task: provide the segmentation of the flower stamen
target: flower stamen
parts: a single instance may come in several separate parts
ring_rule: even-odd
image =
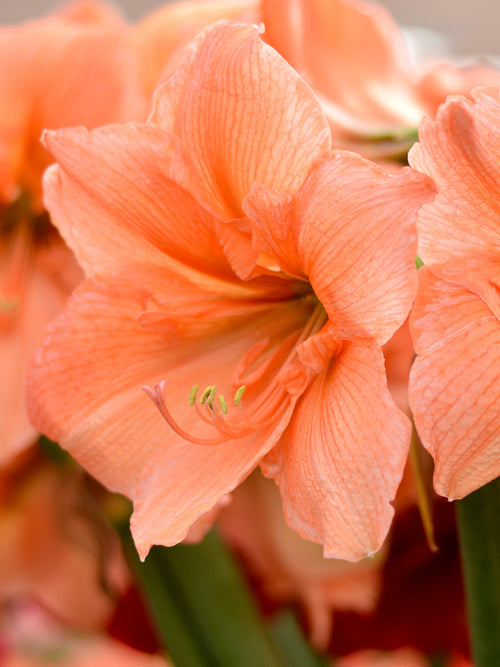
[[[236,407],[240,406],[241,401],[244,394],[246,390],[246,386],[242,384],[236,392],[234,398],[234,404]]]
[[[210,405],[213,404],[216,392],[216,385],[209,385],[204,390],[200,399],[200,403],[203,404],[206,402]]]
[[[162,380],[159,384],[155,384],[152,388],[145,386],[143,390],[155,404],[164,418],[174,431],[182,438],[194,444],[205,445],[217,445],[232,439],[231,436],[220,437],[221,435],[215,438],[202,438],[191,434],[184,430],[174,419],[166,407],[165,398],[165,390],[166,382]]]
[[[221,408],[221,409],[224,414],[228,414],[228,408],[225,400],[222,394],[219,394],[219,401]]]
[[[197,393],[199,389],[199,385],[195,384],[192,388],[190,392],[189,399],[189,405],[192,406],[196,401],[196,399]]]
[[[186,440],[195,444],[212,445],[246,437],[273,424],[279,416],[288,410],[290,403],[297,391],[302,391],[308,380],[307,376],[299,380],[303,374],[310,375],[314,371],[295,365],[297,358],[297,347],[305,340],[319,331],[328,317],[322,306],[318,303],[305,325],[299,332],[290,336],[268,355],[270,339],[262,340],[254,345],[239,363],[233,377],[249,380],[252,387],[252,398],[246,410],[242,410],[242,400],[249,384],[241,384],[235,392],[233,400],[234,408],[230,409],[223,395],[217,392],[217,384],[207,385],[198,400],[199,384],[194,385],[189,394],[189,406],[194,406],[201,422],[215,429],[218,434],[214,437],[202,437],[190,434],[181,427],[172,416],[165,405],[165,381],[151,388],[145,387],[144,391],[154,401],[163,417],[176,433]],[[263,384],[262,379],[268,375],[269,381]],[[299,388],[291,388],[292,384]]]

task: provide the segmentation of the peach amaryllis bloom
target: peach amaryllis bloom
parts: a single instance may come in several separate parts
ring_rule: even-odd
[[[417,127],[424,115],[434,116],[439,105],[452,93],[468,94],[474,86],[495,83],[500,80],[500,71],[488,66],[460,68],[448,63],[434,63],[423,71],[412,65],[401,31],[387,10],[370,2],[358,0],[192,0],[168,5],[150,15],[135,28],[133,40],[141,63],[142,80],[148,93],[173,73],[188,42],[209,22],[224,18],[265,24],[263,39],[279,52],[312,88],[322,105],[331,127],[335,145],[355,150],[369,157],[381,158],[405,154],[415,140]]]
[[[332,128],[336,145],[350,148],[370,157],[386,157],[405,153],[415,140],[417,127],[424,115],[434,116],[439,105],[452,93],[468,94],[474,86],[500,82],[500,72],[492,67],[459,68],[449,63],[434,63],[424,72],[413,66],[400,29],[388,11],[382,6],[361,0],[260,0],[262,19],[266,27],[266,39],[297,71],[309,83],[320,100]]]
[[[36,433],[28,421],[24,405],[24,378],[31,358],[43,339],[44,326],[60,311],[65,300],[82,277],[73,257],[50,222],[41,202],[41,177],[52,158],[39,141],[43,129],[78,124],[94,127],[103,123],[136,118],[142,103],[133,69],[133,57],[128,46],[125,26],[110,10],[96,3],[84,2],[69,7],[61,13],[22,25],[0,27],[0,363],[2,369],[0,377],[0,464],[4,462],[32,441]]]
[[[12,464],[3,468],[0,474],[0,608],[8,617],[8,609],[22,605],[32,599],[70,626],[87,631],[103,627],[108,623],[116,605],[116,597],[124,592],[130,580],[117,536],[105,518],[102,500],[106,498],[104,489],[90,486],[86,474],[78,466],[64,467],[45,461],[36,448],[31,448],[16,458]],[[5,620],[0,613],[2,624]]]
[[[167,5],[143,20],[134,31],[134,40],[142,66],[144,82],[148,91],[171,74],[188,42],[209,22],[222,18],[265,23],[263,38],[281,54],[311,86],[319,99],[338,141],[366,136],[372,138],[413,130],[418,125],[423,113],[415,87],[415,79],[410,74],[410,64],[401,33],[386,9],[357,0],[277,0],[198,0]]]
[[[173,544],[183,539],[191,525],[259,466],[280,485],[287,522],[305,537],[323,544],[326,555],[355,560],[379,548],[391,523],[393,498],[405,463],[410,424],[394,404],[387,389],[381,346],[404,320],[412,302],[416,282],[414,218],[422,203],[432,196],[428,179],[408,169],[394,176],[354,154],[330,151],[329,125],[309,88],[273,49],[260,40],[258,27],[221,21],[199,35],[176,74],[156,93],[154,110],[147,125],[109,126],[90,133],[78,128],[45,134],[45,143],[59,163],[45,174],[46,205],[88,275],[48,334],[29,380],[28,404],[35,425],[65,447],[99,480],[134,499],[133,534],[143,558],[153,543]],[[140,389],[144,384],[158,409]]]
[[[441,108],[435,121],[425,120],[419,131],[420,142],[410,152],[411,165],[434,178],[438,192],[436,200],[422,208],[419,218],[419,253],[425,265],[419,272],[419,291],[412,318],[412,330],[417,358],[410,375],[410,404],[421,440],[435,459],[434,485],[437,492],[451,499],[462,498],[500,475],[500,372],[498,361],[500,346],[500,305],[498,294],[500,283],[500,90],[496,87],[476,89],[472,101],[459,96],[451,98]]]

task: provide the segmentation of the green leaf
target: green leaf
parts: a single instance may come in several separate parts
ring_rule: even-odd
[[[294,615],[290,610],[282,612],[273,626],[271,631],[276,644],[278,646],[287,667],[327,667],[332,664],[317,654],[308,643],[305,639]]]
[[[161,638],[177,667],[246,667],[250,665],[270,667],[285,667],[278,653],[235,564],[227,550],[215,532],[210,533],[199,545],[178,545],[170,548],[154,547],[144,563],[140,562],[128,530],[121,530],[129,558],[147,604],[152,613]]]
[[[497,479],[461,500],[457,502],[459,533],[467,599],[471,635],[475,667],[491,667],[500,665],[500,478]]]

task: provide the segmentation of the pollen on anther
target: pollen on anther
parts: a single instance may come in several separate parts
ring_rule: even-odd
[[[199,385],[195,384],[192,388],[189,395],[189,406],[193,406],[196,400],[197,393],[199,389]]]
[[[206,400],[209,406],[212,407],[216,396],[217,385],[212,385],[210,392]]]
[[[222,394],[219,394],[218,399],[219,397],[219,402],[223,413],[226,414],[228,414],[228,410],[226,402]]]
[[[234,404],[235,406],[239,406],[246,390],[246,386],[242,385],[236,392],[234,398]]]
[[[207,399],[210,395],[212,391],[213,387],[213,385],[210,385],[206,387],[202,394],[200,398],[200,404],[204,404]]]

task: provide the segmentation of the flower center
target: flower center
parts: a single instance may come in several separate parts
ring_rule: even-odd
[[[240,361],[233,374],[233,385],[238,387],[234,393],[233,401],[228,403],[222,393],[217,393],[217,384],[207,386],[198,398],[199,384],[192,387],[188,399],[189,405],[195,408],[199,419],[214,429],[214,436],[200,436],[186,431],[172,416],[166,405],[166,381],[142,389],[153,401],[171,428],[182,438],[194,444],[205,445],[214,445],[248,436],[275,423],[305,389],[315,372],[300,362],[297,349],[300,344],[320,330],[326,321],[327,317],[322,305],[318,303],[303,328],[288,336],[273,350],[269,351],[269,342],[267,338],[254,345]]]

